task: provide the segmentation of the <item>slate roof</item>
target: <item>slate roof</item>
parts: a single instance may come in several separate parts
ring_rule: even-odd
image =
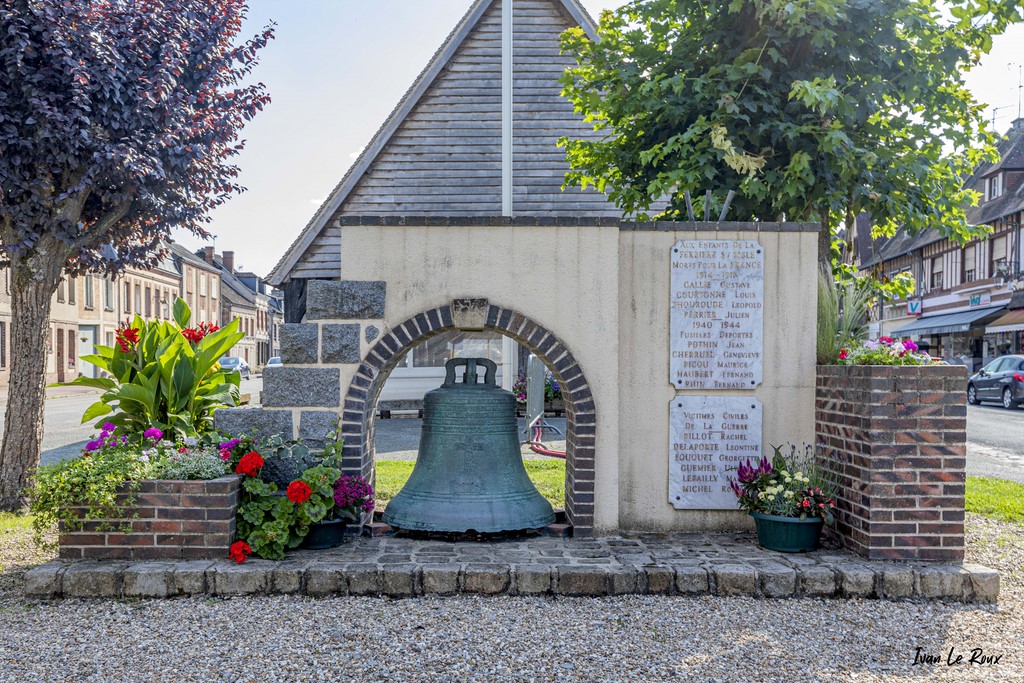
[[[997,146],[1001,157],[997,162],[981,164],[964,185],[984,195],[986,178],[1002,171],[1024,171],[1024,120],[1018,120]],[[869,268],[879,263],[911,253],[928,245],[946,239],[936,230],[926,230],[912,236],[900,230],[893,237],[870,241],[870,258],[862,261],[860,268]],[[1024,182],[1020,182],[993,200],[981,200],[978,205],[967,209],[966,214],[968,222],[974,225],[988,224],[1007,216],[1024,211]],[[862,255],[865,250],[862,246],[859,251]]]

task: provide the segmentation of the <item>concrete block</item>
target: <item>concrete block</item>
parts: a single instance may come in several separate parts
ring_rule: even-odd
[[[212,583],[208,583],[206,574],[215,564],[210,561],[196,560],[192,561],[179,561],[174,564],[172,584],[174,595],[202,595],[212,591]]]
[[[914,570],[906,566],[897,565],[893,565],[882,568],[882,577],[881,581],[882,593],[880,597],[889,598],[909,598],[913,596],[914,592]]]
[[[271,591],[276,594],[289,594],[300,593],[302,590],[302,583],[306,568],[306,563],[284,561],[277,564],[277,566],[273,569],[271,577]]]
[[[796,589],[797,572],[793,568],[771,563],[758,567],[759,587],[762,594],[767,597],[779,598],[794,596]]]
[[[799,591],[801,595],[808,596],[828,597],[836,594],[837,584],[835,573],[831,568],[819,565],[801,565],[797,571],[798,575]]]
[[[318,342],[318,325],[307,323],[288,323],[281,326],[280,331],[280,354],[283,364],[317,364]]]
[[[123,578],[123,596],[128,597],[155,598],[165,598],[173,593],[173,575],[174,565],[169,563],[136,563],[128,566],[125,570]]]
[[[305,368],[281,366],[266,368],[263,377],[263,406],[270,407],[338,407],[340,403],[340,377],[339,370],[335,368]]]
[[[279,433],[285,440],[293,438],[291,411],[277,410],[267,410],[260,408],[222,408],[214,412],[215,425],[218,430],[231,435],[250,434],[261,441]]]
[[[377,564],[362,563],[360,564],[351,564],[346,568],[349,584],[349,595],[380,595],[382,591],[381,583],[380,568]]]
[[[422,593],[426,595],[447,595],[457,593],[459,589],[459,582],[460,566],[453,564],[441,564],[431,565],[422,565],[422,573],[421,577]]]
[[[627,595],[638,594],[638,590],[640,573],[636,567],[627,565],[606,570],[608,577],[608,587],[611,595]]]
[[[345,565],[337,563],[315,562],[307,566],[305,573],[305,591],[308,595],[321,596],[346,593],[348,589]]]
[[[507,592],[510,585],[510,569],[507,565],[491,564],[470,564],[465,567],[463,574],[463,591],[469,593],[477,593],[494,595]]]
[[[645,584],[644,588],[647,593],[656,594],[664,594],[672,592],[675,582],[675,572],[672,567],[663,565],[648,565],[643,567],[643,571],[645,579]]]
[[[552,573],[550,567],[539,565],[522,565],[515,568],[515,592],[521,595],[532,595],[549,593],[552,589]]]
[[[309,280],[307,290],[306,316],[308,320],[342,320],[383,319],[386,296],[386,283],[382,281],[339,281]]]
[[[678,592],[685,595],[706,594],[709,592],[709,579],[707,570],[703,567],[691,565],[678,565],[674,567],[675,575],[675,587]]]
[[[416,587],[419,570],[418,566],[414,564],[382,564],[381,578],[384,595],[391,597],[410,597],[416,594]]]
[[[842,565],[838,566],[836,570],[839,578],[839,589],[841,596],[849,598],[864,598],[875,597],[875,572],[869,567],[855,564],[846,566]]]
[[[966,580],[965,592],[970,591],[966,597],[977,603],[996,603],[998,599],[1000,586],[1000,577],[997,571],[984,566],[973,564],[964,564],[962,568],[969,573]]]
[[[267,560],[250,559],[243,563],[239,564],[224,562],[218,562],[210,571],[214,593],[219,596],[264,594],[270,591],[271,577],[275,563]]]
[[[924,598],[932,599],[941,598],[945,599],[962,600],[964,596],[964,580],[967,573],[962,570],[960,566],[940,564],[922,567],[918,575],[918,586],[917,595]]]
[[[558,594],[565,595],[592,596],[604,596],[609,594],[610,580],[606,567],[565,565],[556,567],[557,575],[554,591]]]
[[[715,594],[721,596],[742,595],[755,596],[758,590],[758,579],[756,570],[752,567],[746,565],[732,564],[709,566],[709,571],[715,582]]]
[[[24,579],[24,591],[28,596],[38,598],[51,598],[60,597],[62,590],[61,582],[62,576],[68,566],[60,562],[53,561],[34,568],[26,572]]]
[[[323,449],[326,435],[330,432],[338,430],[338,422],[339,416],[337,412],[329,411],[301,411],[299,425],[299,438],[309,449]]]
[[[451,311],[455,327],[466,330],[481,330],[485,329],[489,303],[488,299],[481,298],[473,299],[466,298],[462,299],[454,299],[451,304]]]
[[[321,362],[331,364],[348,364],[357,363],[361,361],[360,342],[360,324],[326,324],[322,326],[321,337]]]
[[[72,565],[64,572],[62,583],[63,595],[67,597],[100,598],[115,598],[121,595],[123,574],[126,567],[126,563],[94,562],[87,561]]]

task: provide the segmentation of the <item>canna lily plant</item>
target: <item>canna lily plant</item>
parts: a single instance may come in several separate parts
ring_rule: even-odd
[[[92,363],[111,376],[100,378],[79,377],[71,382],[50,386],[78,385],[99,388],[106,392],[83,413],[82,423],[99,418],[118,427],[125,434],[141,433],[153,427],[160,429],[170,438],[196,436],[213,430],[213,413],[217,408],[237,406],[239,398],[240,375],[236,370],[226,371],[220,367],[218,360],[245,335],[238,331],[238,319],[221,329],[204,323],[190,329],[191,312],[184,300],[177,298],[173,308],[173,321],[145,321],[137,315],[131,323],[119,329],[115,347],[97,345],[95,354],[82,356],[82,360]]]

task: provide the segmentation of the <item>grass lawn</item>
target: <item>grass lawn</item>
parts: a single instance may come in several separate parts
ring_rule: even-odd
[[[979,514],[1006,522],[1024,523],[1024,484],[1008,481],[988,478],[968,477],[966,483],[966,511]]]
[[[8,512],[0,512],[0,533],[6,533],[20,531],[30,531],[33,519],[33,516],[26,514],[16,514]]]
[[[542,495],[556,508],[564,508],[565,498],[564,494],[565,460],[528,460],[523,462],[531,479]],[[377,460],[376,465],[376,478],[375,495],[377,509],[381,509],[397,494],[408,479],[414,466],[414,461]]]

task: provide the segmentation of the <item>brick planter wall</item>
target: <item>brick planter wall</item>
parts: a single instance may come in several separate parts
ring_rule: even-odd
[[[960,366],[891,367],[886,366],[817,366],[816,435],[826,464],[838,474],[841,484],[835,530],[849,548],[869,559],[962,560],[964,556],[964,507],[966,443],[966,367]]]
[[[235,535],[235,519],[242,477],[231,475],[208,481],[184,481],[154,480],[141,482],[137,492],[135,508],[126,512],[125,518],[132,524],[128,534],[120,531],[123,520],[88,521],[80,531],[68,532],[62,528],[59,537],[60,559],[212,559],[225,557]],[[105,521],[106,526],[116,528],[101,530]]]

